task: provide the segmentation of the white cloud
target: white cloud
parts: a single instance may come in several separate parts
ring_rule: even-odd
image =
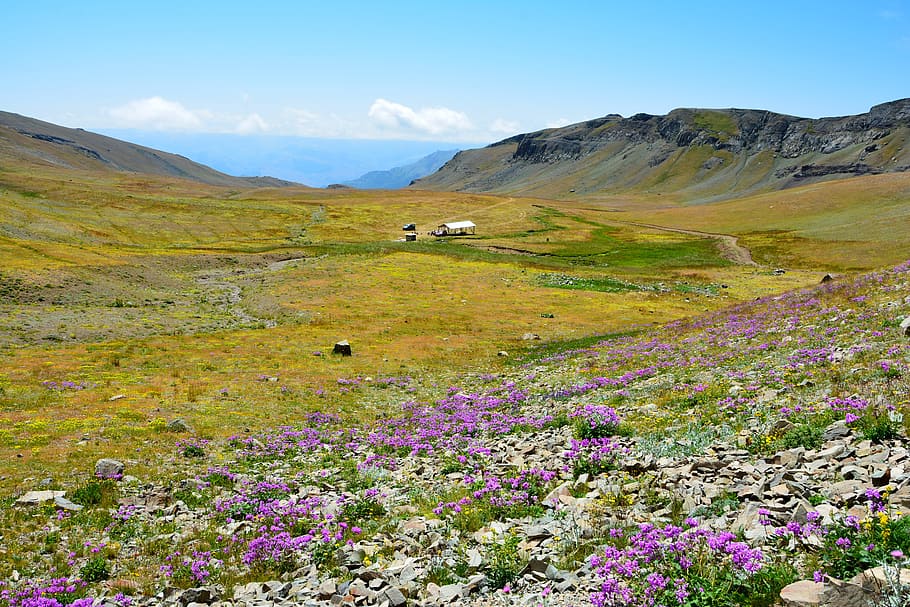
[[[497,118],[490,126],[490,131],[494,133],[499,133],[509,135],[511,135],[519,133],[520,123],[516,121],[512,121],[501,118]]]
[[[274,131],[298,136],[326,138],[358,138],[364,136],[362,127],[333,113],[322,115],[302,108],[286,108],[282,111],[280,123],[272,127]]]
[[[552,120],[546,123],[546,128],[557,128],[569,125],[572,122],[567,118],[562,118],[562,117],[555,120]]]
[[[377,98],[369,108],[368,116],[374,123],[383,128],[395,130],[400,129],[409,130],[431,135],[458,134],[472,131],[474,128],[469,118],[464,113],[444,107],[426,108],[415,110],[407,106],[380,98]]]
[[[193,111],[188,109],[178,102],[171,101],[158,96],[136,100],[116,108],[109,110],[110,116],[119,122],[120,126],[158,130],[201,130],[204,126],[205,120],[211,118],[211,113],[204,110]]]
[[[262,133],[269,130],[269,126],[263,118],[257,113],[252,113],[241,120],[235,127],[235,132],[239,134],[247,134]]]

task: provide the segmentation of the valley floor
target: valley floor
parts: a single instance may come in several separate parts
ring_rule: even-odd
[[[783,586],[801,577],[846,579],[910,551],[910,454],[906,449],[908,267],[868,271],[900,255],[905,230],[880,231],[868,218],[845,227],[829,218],[850,215],[836,185],[828,214],[776,210],[763,231],[743,230],[738,207],[711,206],[695,214],[680,206],[590,201],[585,204],[458,194],[194,190],[185,184],[80,183],[6,172],[0,194],[0,362],[0,485],[7,496],[0,517],[0,605],[159,605],[403,604],[496,603],[690,604],[697,593],[709,593],[716,605],[772,605]],[[399,242],[401,223],[425,226],[466,217],[481,226],[475,238]],[[332,355],[332,344],[350,340],[353,357]],[[895,226],[902,216],[897,203],[880,207]],[[868,259],[849,257],[859,250],[875,251]],[[787,194],[808,201],[811,191]]]

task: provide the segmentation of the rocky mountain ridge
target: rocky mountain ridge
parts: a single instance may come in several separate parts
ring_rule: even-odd
[[[626,118],[614,114],[560,128],[518,135],[480,149],[461,152],[438,172],[417,182],[414,187],[500,193],[518,193],[564,197],[571,194],[636,190],[655,193],[678,192],[684,199],[708,199],[792,186],[809,180],[910,170],[910,98],[874,106],[868,113],[853,116],[813,119],[790,116],[762,110],[726,109],[677,109],[664,116],[639,114]]]

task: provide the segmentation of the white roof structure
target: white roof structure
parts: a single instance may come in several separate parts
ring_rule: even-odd
[[[457,222],[452,222],[440,224],[450,230],[469,228],[476,227],[474,223],[470,221],[459,221]]]

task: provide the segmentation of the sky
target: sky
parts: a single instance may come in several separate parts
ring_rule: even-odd
[[[863,113],[876,104],[910,96],[910,0],[802,0],[749,2],[617,1],[476,1],[440,2],[264,0],[249,2],[222,0],[90,1],[4,0],[0,58],[0,109],[72,127],[191,133],[269,134],[313,137],[491,142],[519,133],[577,122],[607,114],[665,113],[677,107],[756,108],[805,117],[837,116]]]

